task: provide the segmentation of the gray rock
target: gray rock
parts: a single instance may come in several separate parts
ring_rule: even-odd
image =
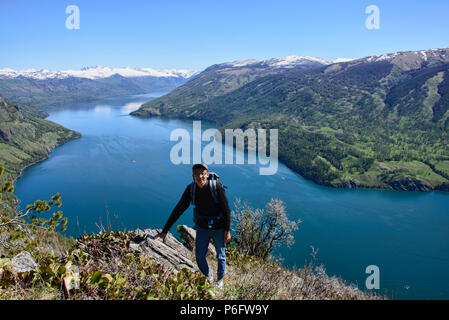
[[[22,252],[13,257],[11,261],[13,266],[14,272],[18,273],[22,273],[30,271],[34,271],[38,266],[37,264],[32,257],[30,253],[26,251],[22,251]]]
[[[179,227],[178,225],[178,231],[182,240],[184,245],[190,250],[193,251],[195,246],[196,232],[194,229],[184,225],[180,225]],[[214,257],[216,256],[216,251],[214,246],[210,243],[208,249],[208,254],[209,254]]]
[[[197,270],[195,258],[190,250],[189,250],[170,233],[168,233],[164,242],[159,239],[153,239],[161,230],[151,229],[142,230],[138,229],[128,233],[133,241],[130,245],[130,247],[141,252],[147,257],[152,258],[157,262],[162,264],[164,267],[178,271],[184,268],[192,270]]]
[[[153,258],[156,262],[160,263],[166,267],[178,271],[184,268],[192,270],[198,270],[195,257],[194,246],[196,235],[196,231],[188,226],[182,225],[177,227],[184,244],[179,241],[170,233],[167,234],[164,243],[159,239],[153,239],[161,230],[159,229],[147,229],[143,230],[139,229],[132,231],[128,233],[131,239],[130,248],[140,252],[149,258]],[[216,255],[214,245],[209,244],[209,252],[214,258]]]

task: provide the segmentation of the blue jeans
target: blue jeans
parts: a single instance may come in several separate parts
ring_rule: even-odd
[[[226,258],[225,250],[224,233],[224,229],[219,229],[213,230],[196,227],[196,236],[195,249],[196,259],[198,266],[200,270],[205,276],[209,276],[209,267],[206,258],[207,251],[210,239],[213,239],[216,251],[216,255],[218,263],[217,272],[217,280],[221,280],[225,274]]]

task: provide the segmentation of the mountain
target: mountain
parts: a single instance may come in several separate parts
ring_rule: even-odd
[[[224,128],[279,128],[279,158],[289,167],[303,176],[320,184],[336,187],[355,187],[429,191],[434,190],[449,191],[449,48],[428,50],[400,52],[335,63],[322,63],[306,68],[296,65],[269,71],[273,65],[251,78],[241,71],[252,72],[264,64],[252,62],[243,64],[229,63],[211,67],[169,94],[145,104],[132,114],[143,117],[155,116],[182,117],[214,121]],[[226,74],[234,74],[231,86],[215,69],[222,70],[226,67]]]
[[[162,108],[165,116],[169,116],[171,114],[176,117],[180,113],[190,116],[195,114],[191,112],[198,112],[195,108],[196,105],[205,102],[214,97],[223,95],[231,92],[261,77],[283,73],[289,70],[298,70],[303,71],[321,67],[330,63],[325,60],[317,58],[290,55],[283,57],[259,61],[255,60],[236,61],[213,65],[195,76],[185,84],[173,90],[170,94],[157,99],[156,103],[143,105],[140,109],[133,112],[133,115],[145,117],[152,115],[159,115],[159,109]]]
[[[24,168],[34,163],[45,159],[52,150],[57,146],[71,139],[81,137],[79,133],[65,128],[57,124],[31,115],[16,104],[8,103],[0,94],[0,163],[5,168],[5,172],[1,177],[0,186],[6,180],[14,182],[20,175]],[[6,202],[10,208],[15,207],[17,201],[13,195],[5,194]]]
[[[5,98],[5,102],[8,104],[17,106],[21,112],[25,115],[27,115],[33,117],[44,119],[50,115],[48,113],[37,108],[27,104],[10,102],[6,99]]]
[[[0,91],[6,98],[18,103],[29,104],[39,108],[74,102],[95,100],[117,95],[136,94],[159,91],[169,91],[186,82],[188,78],[193,76],[197,72],[188,70],[156,70],[149,68],[111,68],[99,66],[84,68],[80,70],[71,70],[55,71],[30,69],[17,71],[8,68],[0,69]]]
[[[123,68],[112,68],[100,66],[94,66],[92,67],[85,67],[79,70],[70,70],[52,71],[44,69],[39,70],[33,69],[18,70],[18,71],[8,68],[0,69],[0,79],[8,79],[22,77],[42,80],[55,78],[62,79],[72,77],[94,79],[107,78],[117,74],[127,78],[140,77],[158,77],[165,78],[169,77],[180,78],[188,78],[194,75],[196,71],[181,69],[182,70],[173,69],[157,70],[149,68],[133,68],[129,67]]]

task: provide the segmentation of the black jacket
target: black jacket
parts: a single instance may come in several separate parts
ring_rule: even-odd
[[[213,229],[217,229],[224,228],[226,232],[230,230],[230,211],[226,195],[223,187],[219,181],[217,181],[217,186],[216,190],[217,192],[218,204],[215,204],[212,195],[209,183],[207,183],[203,188],[195,187],[195,202],[198,213],[201,216],[217,216],[221,213],[223,217]],[[172,226],[176,221],[185,211],[189,206],[191,202],[191,184],[188,184],[181,198],[176,206],[173,210],[168,220],[163,229],[163,233],[167,233]],[[203,227],[200,224],[199,227]]]

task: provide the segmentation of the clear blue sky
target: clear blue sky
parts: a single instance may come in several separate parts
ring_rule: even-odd
[[[256,0],[218,0],[147,0],[143,1],[61,0],[0,0],[0,68],[24,69],[28,68],[57,70],[66,69],[78,69],[85,66],[100,65],[112,67],[122,67],[183,68],[201,70],[213,64],[228,61],[250,59],[264,59],[292,54],[332,59],[343,57],[355,58],[399,51],[429,49],[449,46],[449,0],[346,0],[342,1],[328,0],[303,1],[299,0],[278,0],[274,1]],[[380,30],[369,30],[364,26],[368,15],[364,12],[368,5],[377,5],[380,10]],[[80,30],[68,30],[64,24],[69,15],[65,12],[67,5],[77,5],[80,11]]]

